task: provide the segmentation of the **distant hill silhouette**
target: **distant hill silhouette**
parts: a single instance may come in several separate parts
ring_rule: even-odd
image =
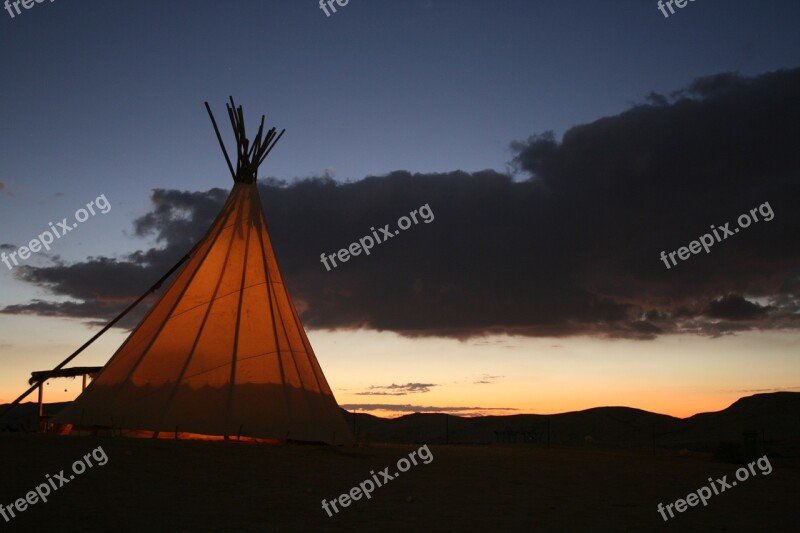
[[[760,447],[766,447],[772,455],[800,456],[800,392],[777,392],[743,397],[724,410],[699,414],[683,419],[627,407],[600,407],[579,411],[548,415],[521,415],[474,417],[470,418],[436,413],[417,413],[391,419],[347,412],[346,417],[352,429],[354,422],[359,442],[407,444],[465,444],[478,445],[495,444],[583,446],[600,446],[634,448],[652,448],[654,437],[656,447],[718,453],[721,448],[739,446],[746,431],[756,432]],[[0,431],[36,431],[36,403],[26,403],[17,407],[0,422]],[[45,413],[52,415],[65,407],[68,403],[45,404]]]
[[[800,455],[800,392],[777,392],[741,398],[725,410],[699,414],[683,419],[627,407],[602,407],[550,415],[529,415],[495,416],[467,418],[436,413],[412,414],[393,419],[385,419],[358,413],[354,421],[361,442],[481,444],[504,443],[547,445],[548,437],[551,445],[652,447],[654,436],[657,447],[710,452],[716,452],[722,444],[739,444],[745,431],[757,431],[760,443],[786,455]],[[349,412],[348,419],[352,427],[353,415]]]

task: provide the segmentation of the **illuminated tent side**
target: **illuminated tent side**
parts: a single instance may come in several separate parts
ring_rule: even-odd
[[[227,108],[236,137],[237,164],[234,170],[209,107],[209,112],[235,183],[223,209],[174,281],[90,385],[72,404],[55,418],[56,423],[162,433],[182,432],[221,437],[235,436],[344,444],[351,443],[353,438],[312,349],[278,267],[256,185],[258,167],[280,137],[273,128],[264,135],[264,117],[251,147],[245,135],[242,110],[231,101]]]

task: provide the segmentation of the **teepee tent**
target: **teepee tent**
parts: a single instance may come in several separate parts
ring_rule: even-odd
[[[87,389],[55,419],[56,423],[130,430],[164,436],[179,433],[223,437],[247,437],[346,444],[353,438],[317,360],[278,267],[256,185],[258,168],[283,133],[277,134],[274,127],[264,135],[264,119],[251,145],[246,137],[242,110],[231,101],[227,108],[236,138],[237,164],[234,170],[210,108],[206,105],[235,184],[223,208],[203,239],[193,249],[185,266]]]

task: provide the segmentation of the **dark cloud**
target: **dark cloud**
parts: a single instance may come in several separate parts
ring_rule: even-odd
[[[739,295],[732,294],[720,299],[712,301],[705,310],[704,314],[710,317],[731,320],[751,320],[766,315],[771,307],[763,307],[759,305],[748,301]]]
[[[559,141],[547,132],[513,144],[515,169],[528,178],[521,181],[495,171],[412,174],[401,171],[342,184],[323,177],[287,183],[267,179],[261,190],[276,251],[307,328],[391,330],[407,336],[431,335],[464,338],[493,334],[540,336],[587,335],[641,339],[676,333],[716,336],[754,329],[797,328],[800,318],[800,249],[797,242],[800,160],[795,144],[800,135],[800,69],[747,78],[728,73],[699,79],[669,96],[652,94],[626,112],[572,128]],[[160,276],[204,233],[223,203],[226,191],[215,189],[207,192],[153,191],[153,210],[135,222],[136,236],[155,238],[156,247],[121,258],[91,258],[83,263],[19,268],[15,275],[75,304],[36,302],[8,307],[5,311],[106,319]],[[427,203],[435,216],[433,222],[418,224],[327,272],[319,253],[332,254],[387,223],[394,227],[398,218]],[[715,226],[719,226],[767,202],[775,214],[771,221],[762,220],[667,270],[658,255],[685,247]]]
[[[394,384],[387,386],[372,386],[366,391],[355,393],[358,395],[396,396],[405,395],[415,393],[425,393],[429,392],[431,387],[435,387],[437,384],[415,383],[409,383],[405,384]]]
[[[155,236],[156,246],[146,251],[138,251],[121,258],[91,257],[83,262],[67,264],[56,258],[53,265],[44,267],[22,266],[15,270],[15,275],[22,280],[46,289],[57,296],[70,298],[65,302],[53,302],[38,300],[23,304],[10,305],[2,309],[3,313],[88,318],[92,325],[102,324],[114,317],[133,300],[145,292],[179,260],[200,239],[216,217],[228,192],[219,188],[204,192],[185,192],[156,189],[151,196],[153,207],[152,211],[134,221],[134,234],[139,237]],[[136,325],[155,298],[151,297],[120,322],[120,326],[130,328]]]

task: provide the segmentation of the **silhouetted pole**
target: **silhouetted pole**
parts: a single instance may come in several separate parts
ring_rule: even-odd
[[[446,412],[445,415],[445,424],[446,434],[445,443],[449,445],[449,416]]]
[[[43,390],[44,382],[39,382],[38,393],[38,426],[37,430],[40,432],[45,432],[46,428],[46,424],[43,424]]]

